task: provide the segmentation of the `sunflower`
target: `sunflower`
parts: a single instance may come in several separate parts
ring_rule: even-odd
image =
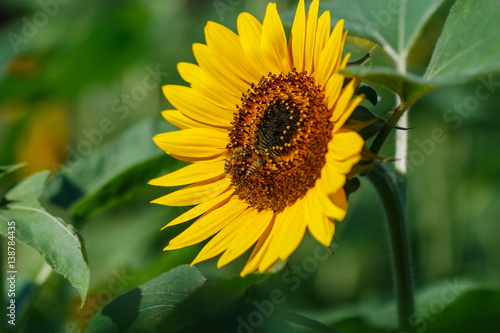
[[[326,11],[318,17],[319,0],[312,1],[306,16],[305,3],[301,0],[298,5],[288,41],[275,3],[268,4],[263,23],[248,13],[241,13],[237,20],[237,34],[225,27],[209,21],[205,28],[206,44],[194,44],[193,49],[197,64],[178,63],[178,72],[191,87],[168,85],[163,87],[164,95],[176,109],[163,111],[164,118],[182,130],[156,135],[153,141],[169,155],[192,164],[151,181],[151,185],[166,186],[190,185],[157,199],[153,203],[171,206],[195,206],[164,226],[178,225],[198,217],[186,230],[170,241],[165,250],[179,249],[210,239],[195,258],[191,265],[221,255],[216,266],[224,266],[254,247],[241,273],[242,277],[255,271],[264,272],[279,261],[285,261],[299,245],[307,230],[321,245],[330,246],[335,230],[335,222],[344,219],[347,209],[347,198],[343,187],[353,168],[361,159],[364,142],[358,133],[343,125],[363,98],[354,94],[359,82],[354,79],[347,79],[337,71],[347,65],[349,55],[342,56],[346,33],[341,20],[331,29],[330,13]]]

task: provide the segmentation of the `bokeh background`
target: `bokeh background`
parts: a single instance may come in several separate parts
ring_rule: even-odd
[[[50,170],[55,174],[65,169],[63,165],[86,160],[103,149],[114,150],[114,143],[131,128],[145,124],[144,139],[149,142],[152,135],[172,128],[160,117],[160,112],[171,107],[161,93],[161,86],[167,84],[185,84],[176,72],[176,64],[181,61],[194,62],[191,43],[204,42],[203,27],[209,19],[235,29],[237,14],[247,11],[262,19],[266,1],[234,0],[206,1],[202,0],[160,1],[3,0],[0,4],[0,165],[24,162],[29,163],[2,182],[0,188],[2,193],[17,180],[41,170]],[[440,324],[456,320],[458,314],[484,313],[477,303],[500,306],[498,293],[466,295],[468,288],[496,290],[500,287],[500,175],[499,132],[500,77],[494,75],[475,79],[466,84],[437,89],[425,96],[410,110],[409,171],[407,201],[419,304],[416,309],[424,319],[415,324],[425,332],[439,331]],[[90,264],[91,284],[87,303],[81,308],[78,294],[66,280],[55,274],[47,275],[41,255],[26,246],[18,245],[18,289],[25,305],[18,328],[22,332],[81,332],[102,307],[121,294],[180,264],[189,263],[198,252],[198,246],[171,252],[162,252],[169,239],[183,230],[184,226],[159,231],[161,227],[185,209],[152,205],[149,201],[172,190],[135,182],[133,191],[125,187],[118,189],[119,199],[96,197],[109,203],[105,208],[74,218],[55,203],[70,202],[72,198],[44,199],[48,209],[76,226],[84,238]],[[260,300],[269,299],[273,289],[283,291],[285,301],[280,306],[312,317],[326,323],[335,323],[346,332],[367,328],[393,316],[390,260],[382,210],[374,190],[363,178],[360,190],[350,196],[349,214],[343,222],[338,223],[333,255],[326,253],[308,235],[289,261],[292,273],[285,269],[252,288],[244,297]],[[411,58],[411,71],[422,73],[453,1],[447,1],[427,26]],[[183,165],[161,153],[150,141],[149,145],[154,168],[142,170],[141,178],[151,178]],[[240,318],[249,319],[246,312],[228,309],[224,316],[205,320],[203,328],[224,326],[220,331],[237,331]],[[217,271],[213,260],[197,266],[208,277],[235,276],[245,260],[240,260],[224,269]],[[382,99],[373,112],[382,115],[394,106],[395,101],[390,91],[374,86]],[[485,81],[493,82],[490,96],[471,104],[470,98]],[[254,331],[271,331],[278,327],[271,316]],[[126,144],[116,164],[135,159],[133,150],[128,151]],[[278,9],[284,12],[294,8],[296,1],[278,0]],[[454,300],[466,296],[473,299],[461,303],[462,309],[449,310]],[[389,140],[380,155],[394,156],[393,142]],[[373,61],[383,61],[384,55],[376,50]],[[460,330],[471,332],[462,322]],[[299,330],[298,326],[289,326],[288,330]]]

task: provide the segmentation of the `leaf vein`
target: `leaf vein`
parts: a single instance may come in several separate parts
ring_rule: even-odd
[[[69,230],[66,225],[64,225],[60,219],[52,215],[46,211],[42,209],[32,207],[13,205],[9,205],[10,208],[16,208],[14,209],[33,211],[37,212],[46,216],[50,219],[55,220],[71,237],[79,243],[79,240],[76,235]]]
[[[490,36],[471,45],[460,52],[458,52],[455,56],[451,58],[447,61],[442,64],[441,67],[437,68],[429,73],[428,78],[432,78],[434,77],[452,63],[466,54],[472,51],[477,47],[487,42],[494,37]]]

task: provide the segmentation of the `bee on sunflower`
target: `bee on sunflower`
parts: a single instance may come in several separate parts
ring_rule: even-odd
[[[330,13],[326,11],[319,16],[319,0],[313,0],[306,15],[304,0],[298,5],[288,41],[275,3],[269,3],[262,23],[248,13],[240,14],[237,21],[237,34],[217,23],[209,22],[205,27],[206,44],[194,44],[193,49],[197,64],[180,63],[177,70],[189,86],[166,85],[162,90],[175,109],[162,112],[164,118],[181,130],[155,135],[154,142],[169,155],[192,164],[151,181],[151,185],[164,186],[190,185],[157,199],[153,203],[171,206],[195,206],[166,225],[172,226],[197,218],[186,230],[170,241],[165,250],[179,249],[210,239],[193,261],[193,265],[221,254],[217,267],[226,265],[253,247],[251,254],[241,273],[242,277],[255,271],[264,272],[279,261],[285,261],[298,246],[307,231],[322,245],[329,247],[335,232],[335,222],[343,220],[347,211],[346,181],[356,173],[356,166],[366,152],[364,141],[355,129],[345,124],[364,97],[355,93],[360,83],[357,79],[348,79],[338,72],[348,65],[349,54],[342,56],[347,33],[342,20],[331,29]]]

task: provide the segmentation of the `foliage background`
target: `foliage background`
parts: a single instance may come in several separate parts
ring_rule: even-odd
[[[175,68],[180,61],[195,62],[190,48],[193,42],[204,42],[203,28],[207,20],[216,21],[234,29],[238,12],[247,11],[262,19],[266,5],[265,1],[204,1],[200,0],[170,1],[20,1],[8,0],[0,3],[0,166],[27,161],[27,166],[2,179],[0,189],[2,193],[18,180],[41,170],[61,172],[82,182],[83,193],[65,192],[62,197],[54,198],[58,185],[49,183],[43,201],[49,211],[76,226],[85,242],[91,274],[89,294],[82,309],[77,291],[61,276],[52,273],[44,282],[43,257],[27,246],[18,243],[18,291],[22,291],[18,330],[26,332],[78,332],[83,330],[102,307],[118,296],[181,264],[190,263],[198,250],[197,246],[172,252],[161,251],[168,241],[185,227],[175,227],[159,232],[160,228],[185,209],[151,205],[149,201],[174,189],[148,187],[146,180],[179,167],[181,163],[168,158],[149,140],[154,134],[173,129],[160,117],[160,112],[170,107],[161,92],[161,84],[184,84]],[[499,221],[500,181],[499,132],[496,127],[500,123],[498,83],[491,94],[468,113],[452,112],[482,85],[478,78],[464,84],[439,88],[424,96],[410,111],[408,211],[414,253],[418,312],[422,318],[415,323],[420,332],[442,332],[443,326],[456,332],[487,331],[498,323],[500,263]],[[382,211],[374,191],[363,179],[361,189],[351,196],[348,217],[338,225],[334,247],[335,255],[308,268],[317,244],[308,236],[290,260],[290,267],[303,267],[304,274],[294,272],[291,278],[286,269],[255,285],[236,302],[231,298],[213,314],[185,329],[195,331],[201,327],[214,327],[214,331],[235,331],[255,310],[248,299],[264,302],[274,290],[281,290],[286,300],[280,307],[309,316],[346,332],[377,332],[390,328],[393,320],[391,273]],[[410,58],[413,73],[423,73],[453,1],[446,1],[426,26]],[[197,266],[207,279],[236,276],[244,260],[217,271],[213,260]],[[375,86],[382,99],[373,112],[382,115],[396,104],[391,92],[384,87]],[[255,331],[272,331],[283,324],[271,314]],[[41,10],[51,17],[28,34],[23,32]],[[278,0],[279,11],[294,8],[296,2]],[[380,155],[394,156],[392,142],[388,142]],[[440,128],[445,138],[436,142],[431,133]],[[449,297],[450,285],[460,286],[454,297]],[[382,52],[375,51],[375,62],[384,61]],[[485,79],[500,83],[500,77],[495,75]],[[13,42],[11,32],[23,37]]]

